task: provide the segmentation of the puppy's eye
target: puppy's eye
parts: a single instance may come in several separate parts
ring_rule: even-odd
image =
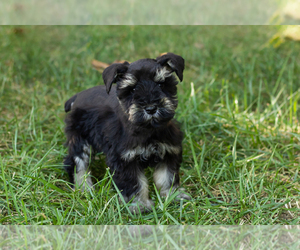
[[[132,90],[131,88],[131,93],[134,93],[135,92],[135,88],[133,88]]]

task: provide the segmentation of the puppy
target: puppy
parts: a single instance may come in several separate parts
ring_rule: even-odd
[[[154,182],[162,197],[172,193],[179,187],[179,170],[182,159],[182,145],[183,135],[176,121],[173,119],[177,105],[177,81],[173,73],[174,71],[181,82],[183,79],[184,59],[172,53],[167,53],[155,59],[141,59],[130,64],[126,62],[113,64],[105,69],[102,75],[105,86],[97,86],[79,93],[70,98],[65,104],[65,111],[70,112],[65,119],[66,125],[65,131],[67,138],[68,154],[64,162],[64,166],[69,176],[71,183],[76,184],[84,190],[93,186],[91,178],[87,173],[91,155],[98,152],[103,152],[106,156],[106,162],[113,176],[114,181],[127,203],[133,199],[133,206],[130,207],[133,212],[143,212],[151,210],[153,203],[149,198],[148,189],[148,182],[143,170],[147,167],[154,167]],[[188,195],[183,193],[181,188],[177,198],[190,199]],[[116,82],[116,87],[111,85]]]

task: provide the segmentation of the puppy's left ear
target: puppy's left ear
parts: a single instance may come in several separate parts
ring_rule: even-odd
[[[106,68],[105,69],[102,74],[102,77],[106,86],[106,90],[109,94],[112,84],[117,82],[121,75],[123,75],[128,69],[129,64],[126,60],[124,63],[115,63]]]
[[[174,70],[176,74],[180,80],[181,82],[183,79],[183,71],[185,67],[184,59],[182,57],[172,53],[168,53],[156,58],[157,63],[161,64],[160,65],[169,67],[174,73]]]

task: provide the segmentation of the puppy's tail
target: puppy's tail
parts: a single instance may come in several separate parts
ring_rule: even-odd
[[[77,97],[77,95],[73,95],[75,96],[72,96],[69,100],[65,102],[65,104],[64,109],[65,107],[65,112],[69,112],[70,111],[73,104]]]

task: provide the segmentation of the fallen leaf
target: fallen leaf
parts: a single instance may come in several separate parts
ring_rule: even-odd
[[[99,61],[94,59],[93,61],[92,59],[92,66],[96,69],[98,70],[107,68],[109,65],[109,64]]]
[[[116,61],[112,62],[114,63],[122,63],[126,62],[126,60],[118,60]],[[128,62],[129,61],[127,61],[127,62]]]
[[[22,28],[15,27],[14,29],[13,27],[13,33],[19,35],[24,33],[24,29]]]
[[[166,52],[162,53],[159,55],[162,56],[168,53]]]

